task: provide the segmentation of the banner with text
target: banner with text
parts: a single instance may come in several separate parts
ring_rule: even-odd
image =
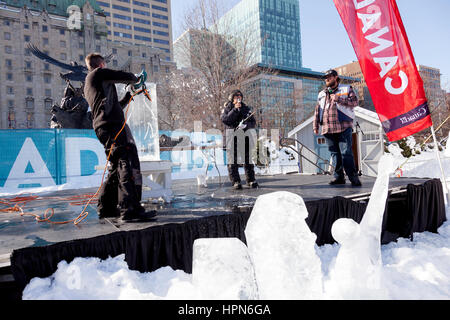
[[[430,127],[432,122],[422,80],[418,72],[408,39],[395,0],[333,0],[340,15],[353,46],[379,118],[390,142],[396,141]]]

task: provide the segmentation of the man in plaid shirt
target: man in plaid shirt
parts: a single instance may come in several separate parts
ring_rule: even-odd
[[[352,149],[352,131],[354,115],[353,107],[358,106],[358,99],[352,87],[340,84],[340,78],[335,70],[330,70],[325,73],[324,79],[327,88],[319,93],[318,100],[315,110],[315,116],[313,126],[314,134],[318,135],[320,125],[322,128],[321,133],[325,138],[332,157],[332,161],[335,168],[334,175],[335,179],[330,182],[331,185],[336,185],[345,184],[345,179],[344,170],[351,182],[352,186],[362,186],[358,176],[354,161]]]

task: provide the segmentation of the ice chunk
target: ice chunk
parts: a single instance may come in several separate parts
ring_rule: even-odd
[[[282,191],[258,196],[245,230],[245,234],[250,256],[254,265],[259,294],[261,299],[316,299],[322,296],[322,281],[321,262],[315,251],[316,235],[311,232],[305,221],[308,214],[304,201],[300,196],[289,192]]]
[[[198,175],[197,176],[197,180],[198,186],[205,187],[207,187],[207,177],[205,175],[201,174],[200,174]]]
[[[449,131],[449,135],[447,139],[446,146],[444,153],[445,158],[446,157],[450,157],[450,133]]]
[[[193,261],[192,278],[193,284],[205,299],[235,300],[236,299],[246,300],[253,299],[258,299],[258,290],[256,285],[254,269],[246,246],[243,242],[236,238],[209,238],[195,240],[193,248]]]
[[[332,237],[341,245],[335,263],[330,272],[330,281],[326,286],[326,292],[333,298],[340,299],[386,299],[386,293],[382,287],[381,233],[383,219],[388,191],[389,181],[389,176],[393,171],[393,164],[392,157],[384,156],[380,159],[378,166],[378,176],[374,185],[370,199],[364,215],[360,224],[351,219],[339,219],[332,225]]]

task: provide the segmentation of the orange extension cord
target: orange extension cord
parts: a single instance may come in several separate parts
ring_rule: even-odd
[[[40,200],[44,199],[38,196],[33,195],[27,196],[18,196],[12,199],[0,199],[0,204],[8,206],[6,207],[8,208],[0,209],[0,212],[16,212],[23,216],[33,216],[37,222],[47,222],[53,224],[65,224],[72,223],[77,225],[85,219],[89,214],[86,210],[91,201],[95,199],[103,184],[106,171],[111,152],[115,144],[115,142],[111,146],[102,176],[101,183],[95,194],[89,194],[66,197],[46,197],[45,199],[55,199],[59,200],[68,201],[70,205],[85,205],[81,213],[74,219],[63,221],[52,221],[51,219],[54,215],[54,208],[48,208],[44,213],[43,217],[36,214],[24,212],[23,208],[28,202]],[[142,89],[134,93],[133,94],[127,104],[125,115],[125,120],[121,128],[113,140],[116,140],[125,127],[129,105],[136,95],[143,93],[151,102],[152,100],[147,90],[144,86]],[[49,210],[51,213],[48,215]]]

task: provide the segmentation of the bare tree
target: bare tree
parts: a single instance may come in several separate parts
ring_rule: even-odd
[[[225,10],[219,6],[221,2],[214,0],[198,0],[197,4],[186,12],[183,26],[186,33],[177,41],[178,51],[178,59],[195,71],[190,74],[189,81],[204,85],[199,90],[202,95],[201,99],[190,100],[194,96],[177,91],[180,98],[186,99],[183,103],[188,104],[193,103],[193,111],[198,120],[202,121],[205,128],[223,128],[221,122],[217,121],[220,117],[224,103],[233,89],[243,89],[244,84],[253,77],[262,72],[268,72],[268,69],[255,67],[255,55],[261,43],[260,38],[256,39],[250,32],[243,31],[239,34],[229,32],[233,29],[233,24],[238,23],[233,16],[223,15]]]

